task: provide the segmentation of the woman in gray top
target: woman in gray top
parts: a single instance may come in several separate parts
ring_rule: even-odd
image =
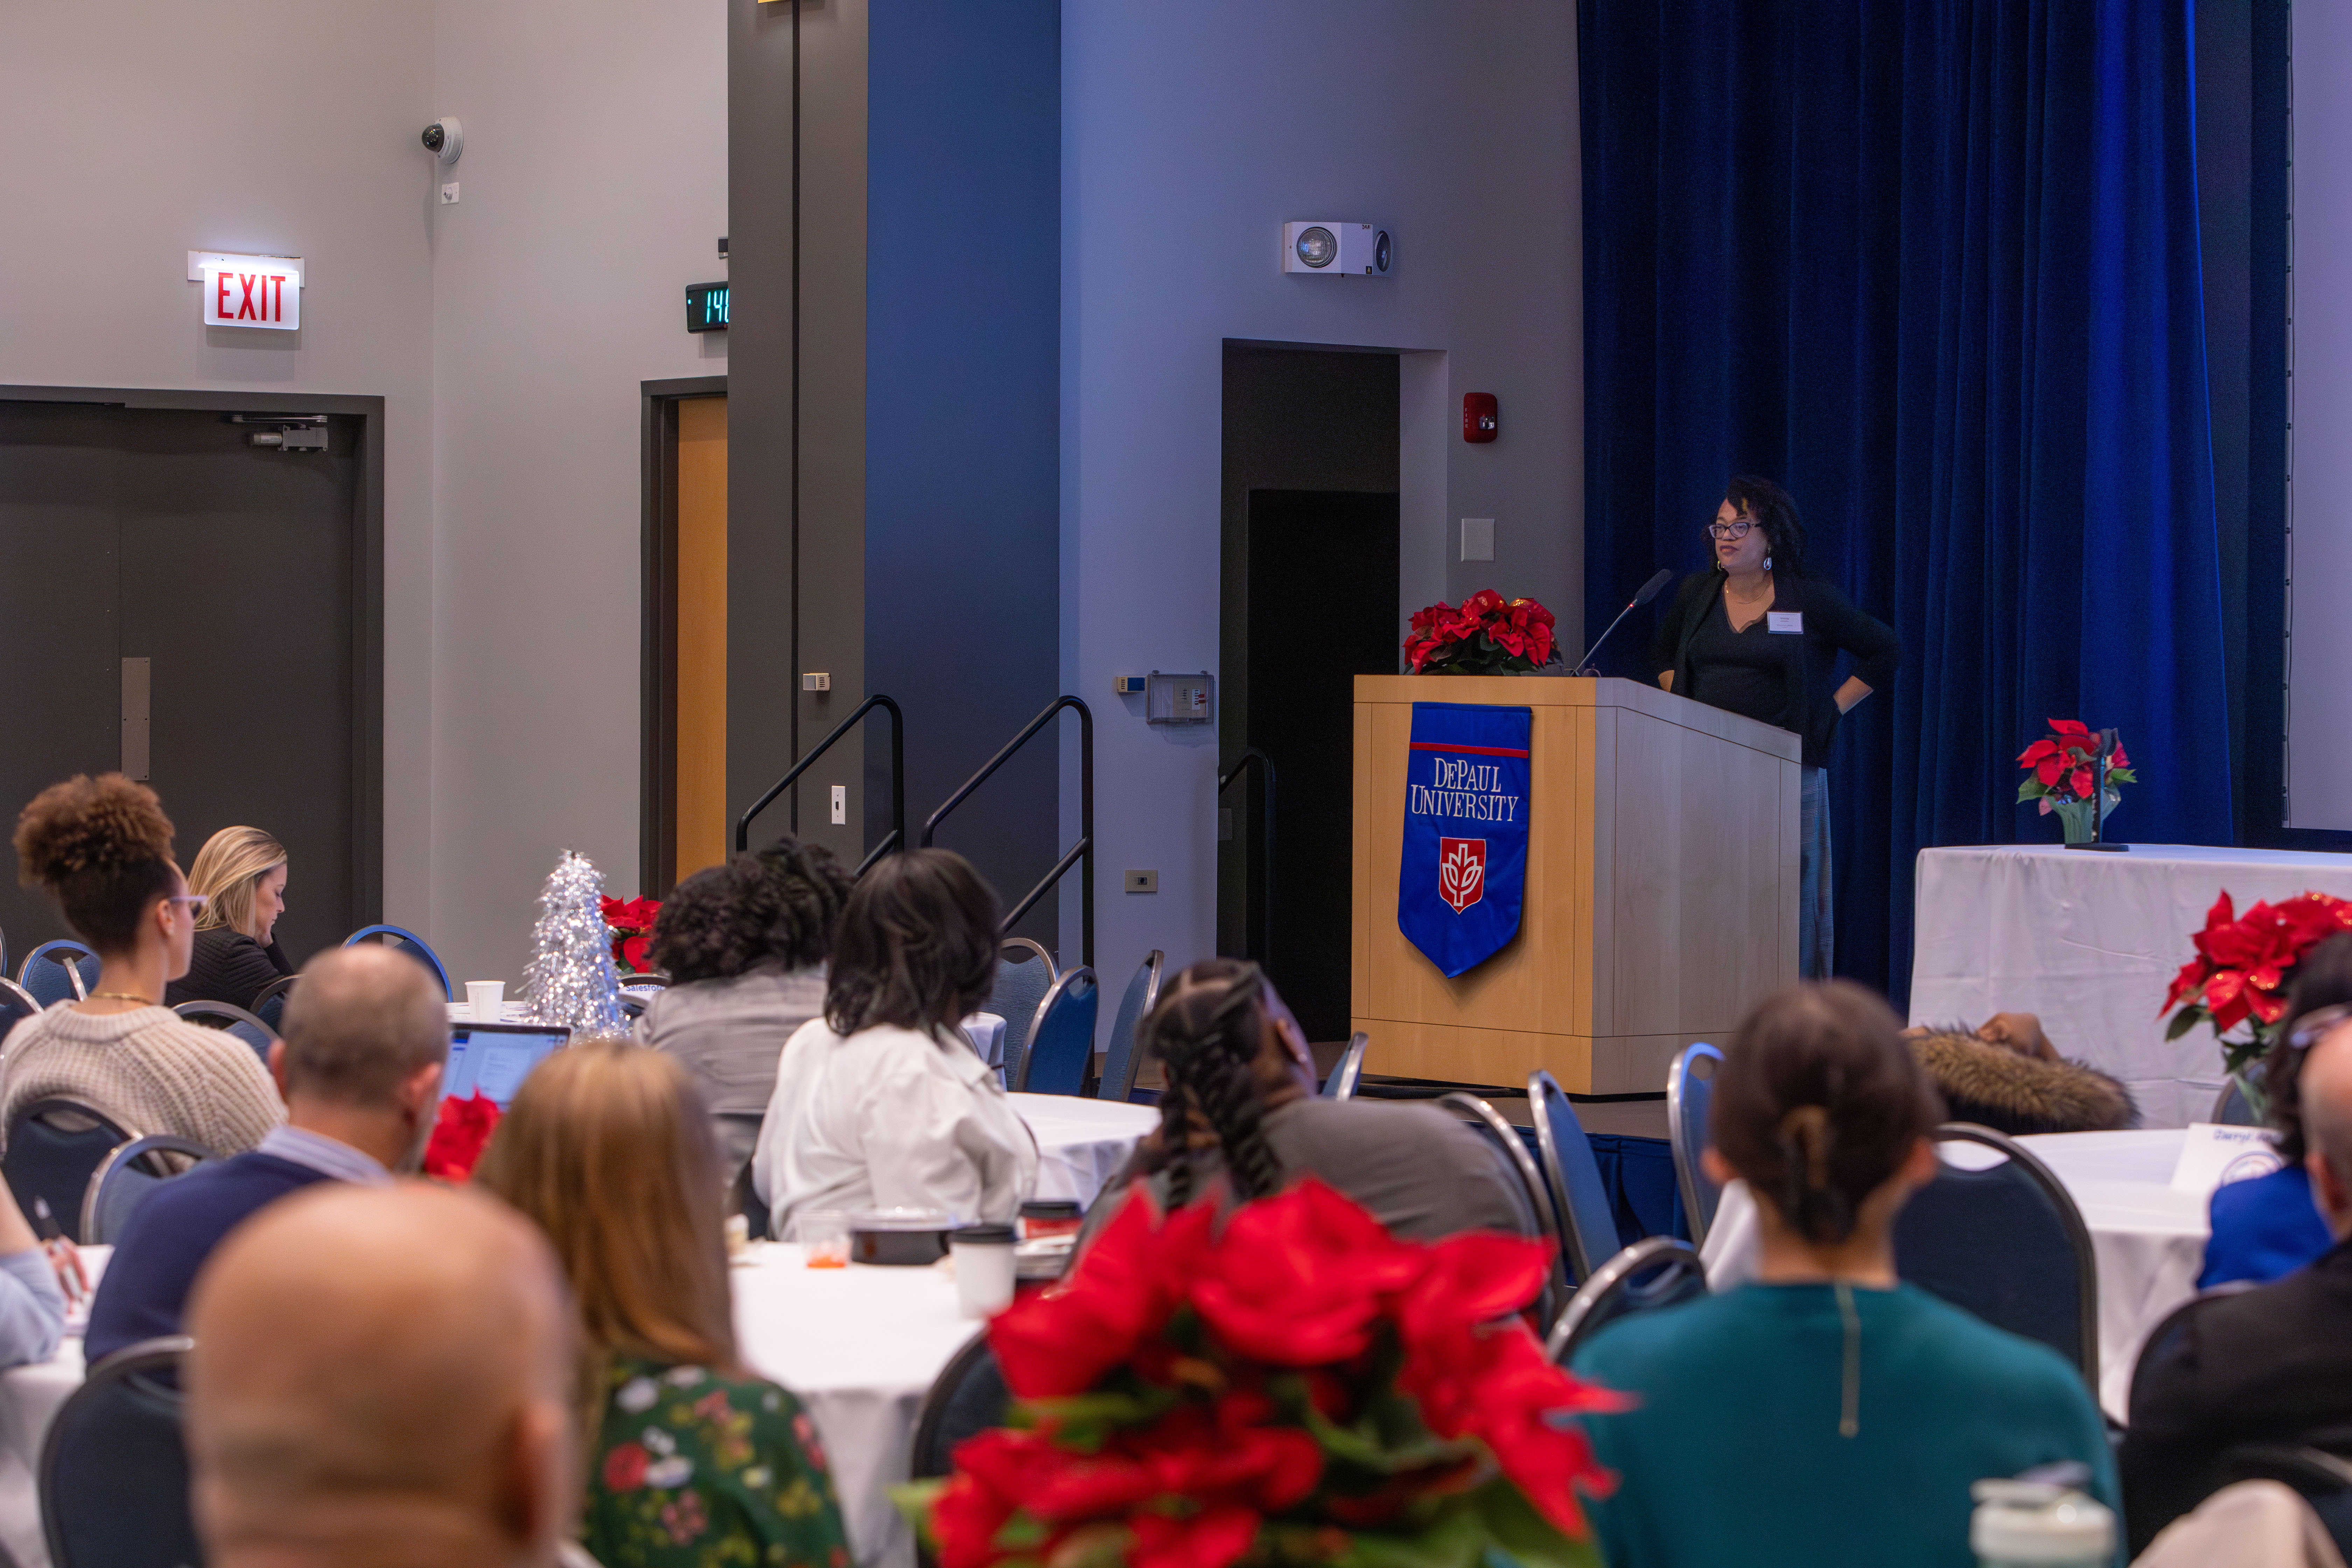
[[[772,1095],[783,1045],[801,1026],[823,1013],[826,988],[825,963],[852,879],[826,850],[787,838],[695,874],[677,885],[657,917],[648,957],[671,982],[650,1004],[637,1025],[637,1038],[682,1060],[693,1073],[710,1110],[730,1187],[755,1150],[761,1121]]]

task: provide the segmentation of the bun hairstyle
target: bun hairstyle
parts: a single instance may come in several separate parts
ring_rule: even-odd
[[[1850,982],[1790,986],[1768,997],[1744,1021],[1717,1078],[1712,1098],[1711,1130],[1714,1144],[1753,1190],[1769,1200],[1785,1224],[1815,1243],[1837,1244],[1853,1234],[1864,1201],[1895,1173],[1920,1139],[1944,1119],[1940,1098],[1900,1037],[1898,1020],[1882,999]]]
[[[1276,1193],[1285,1182],[1280,1163],[1263,1137],[1264,1095],[1254,1072],[1265,1019],[1266,982],[1254,963],[1216,957],[1184,969],[1138,1028],[1140,1042],[1161,1061],[1168,1084],[1160,1100],[1162,1112],[1158,1168],[1168,1174],[1168,1207],[1172,1213],[1193,1197],[1190,1111],[1197,1110],[1214,1133],[1237,1196],[1245,1201]]]
[[[648,959],[676,984],[735,977],[768,963],[800,971],[825,963],[852,887],[851,878],[827,850],[786,837],[757,854],[739,854],[724,864],[697,872],[678,884],[657,914]]]
[[[139,924],[150,905],[174,890],[175,874],[172,858],[173,828],[153,791],[116,772],[94,778],[81,773],[42,791],[20,814],[14,837],[21,884],[47,887],[59,902],[64,916],[78,935],[101,954],[123,953],[136,946]]]
[[[992,889],[963,858],[949,850],[921,847],[884,857],[850,892],[835,936],[825,1005],[827,1025],[844,1037],[879,1024],[929,1033],[950,1027],[980,1006],[993,989],[1000,946],[1000,906]]]
[[[1738,476],[1727,484],[1725,499],[1740,514],[1748,517],[1764,532],[1775,572],[1795,576],[1803,575],[1806,536],[1794,501],[1788,492],[1773,481],[1756,476]]]

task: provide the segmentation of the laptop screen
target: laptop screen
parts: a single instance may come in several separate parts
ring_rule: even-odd
[[[496,1102],[503,1111],[528,1074],[549,1055],[569,1043],[570,1028],[557,1026],[461,1024],[454,1026],[452,1042],[443,1079],[445,1098],[463,1099],[477,1093]]]

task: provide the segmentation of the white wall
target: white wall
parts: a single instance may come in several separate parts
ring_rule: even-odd
[[[1404,586],[1532,594],[1555,609],[1571,646],[1581,619],[1580,240],[1574,7],[1545,0],[1433,6],[1412,0],[1207,0],[1183,7],[1064,0],[1063,687],[1097,710],[1097,959],[1114,984],[1149,947],[1165,948],[1171,967],[1214,951],[1213,737],[1146,723],[1109,693],[1114,673],[1217,667],[1222,346],[1226,337],[1404,348]],[[1373,219],[1394,226],[1397,270],[1390,280],[1310,279],[1278,272],[1280,224],[1297,218]],[[1483,447],[1459,441],[1459,397],[1471,390],[1499,395],[1503,437]],[[1461,565],[1452,530],[1461,515],[1496,518],[1495,563]],[[1158,868],[1158,895],[1123,894],[1124,868]],[[1066,844],[1076,836],[1075,775],[1063,790]],[[1065,952],[1076,952],[1075,898],[1065,898]]]

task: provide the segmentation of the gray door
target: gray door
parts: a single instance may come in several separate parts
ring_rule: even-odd
[[[38,789],[75,773],[112,771],[126,761],[125,659],[148,661],[147,778],[174,822],[184,868],[218,827],[247,823],[275,834],[289,849],[289,906],[278,934],[295,963],[366,922],[354,907],[359,845],[354,830],[355,584],[360,420],[333,417],[326,453],[260,449],[218,412],[0,401],[0,814],[8,823]],[[46,893],[19,887],[14,874],[0,879],[0,915],[12,972],[37,942],[69,933]]]

